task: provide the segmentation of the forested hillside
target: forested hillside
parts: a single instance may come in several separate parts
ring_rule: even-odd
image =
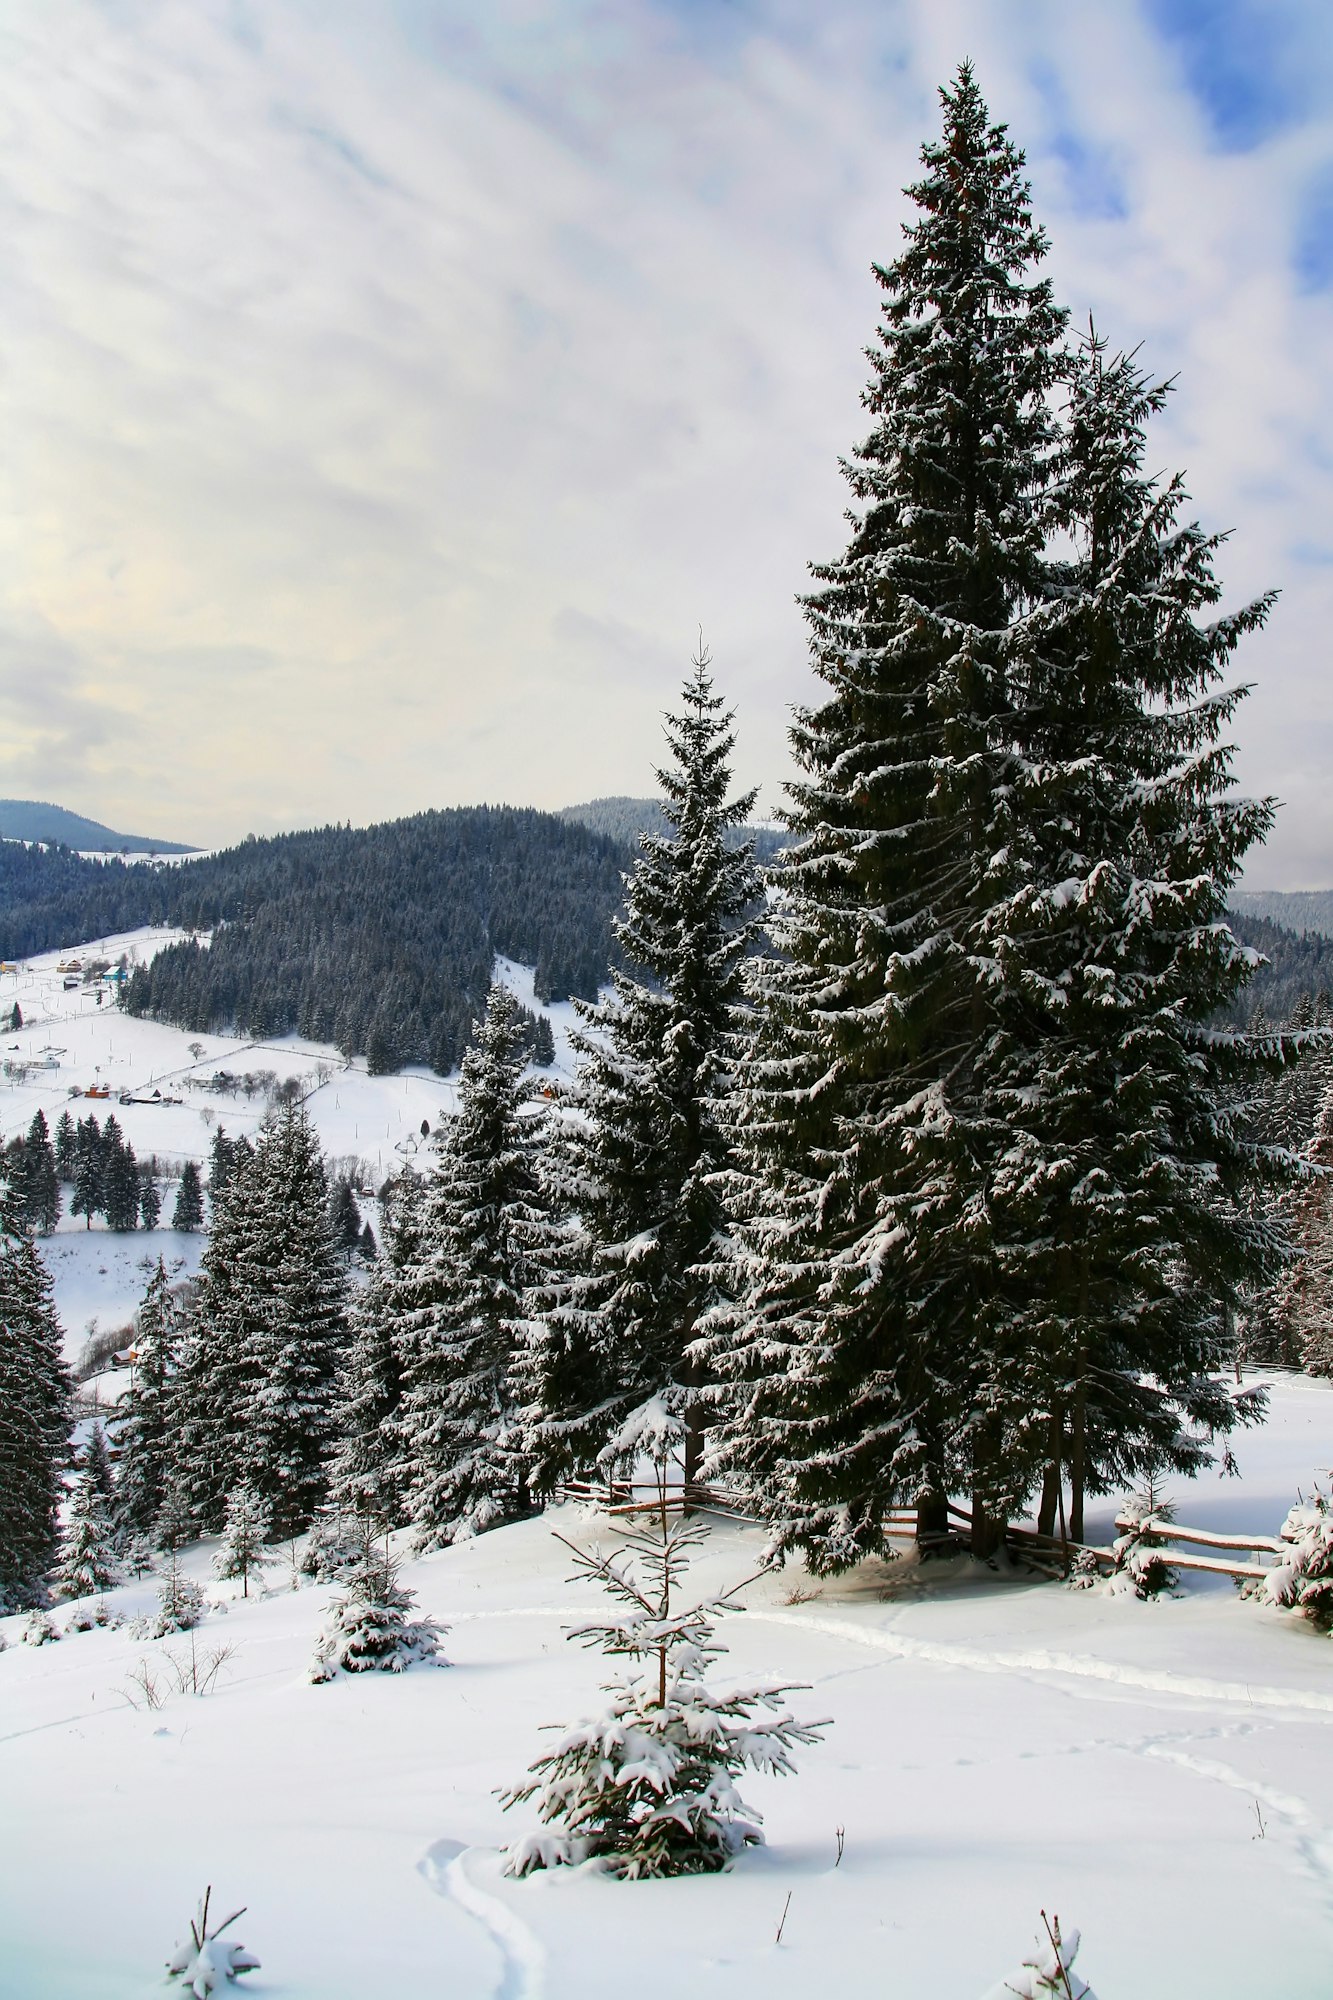
[[[1296,932],[1265,917],[1232,909],[1227,914],[1234,933],[1242,942],[1263,953],[1267,963],[1259,967],[1238,996],[1230,1017],[1240,1022],[1248,1021],[1260,1007],[1271,1022],[1289,1020],[1303,994],[1316,998],[1322,993],[1333,993],[1333,939],[1316,931]]]
[[[255,1036],[298,1031],[366,1056],[380,1072],[413,1060],[453,1068],[483,1002],[497,952],[535,966],[540,997],[593,996],[611,961],[610,917],[621,900],[624,850],[618,843],[552,816],[523,808],[489,807],[432,812],[366,829],[333,827],[261,840],[172,868],[90,863],[62,850],[46,853],[9,845],[0,848],[0,954],[16,957],[157,921],[214,932],[212,946],[189,941],[169,947],[131,977],[125,998],[128,1009],[198,1030],[232,1025]]]

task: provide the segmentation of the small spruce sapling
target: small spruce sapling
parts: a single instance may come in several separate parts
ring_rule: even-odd
[[[201,1586],[181,1569],[178,1551],[172,1547],[159,1591],[159,1610],[153,1626],[154,1636],[163,1637],[174,1632],[191,1630],[200,1623],[204,1614],[204,1596]]]
[[[342,1591],[334,1597],[309,1670],[309,1678],[316,1683],[328,1682],[339,1674],[373,1671],[403,1672],[416,1665],[448,1666],[438,1647],[446,1628],[430,1618],[414,1621],[408,1616],[415,1604],[414,1594],[399,1584],[393,1559],[375,1540],[369,1525],[364,1525],[357,1563],[346,1576]]]
[[[1298,1609],[1322,1632],[1333,1633],[1333,1498],[1317,1490],[1309,1502],[1301,1501],[1290,1510],[1279,1533],[1282,1540],[1291,1544],[1291,1553],[1280,1561],[1263,1581],[1263,1595],[1268,1602],[1286,1608]]]
[[[1086,1981],[1072,1970],[1079,1948],[1080,1934],[1077,1930],[1062,1935],[1058,1915],[1048,1920],[1044,1911],[1040,1914],[1046,1939],[1038,1942],[1034,1955],[1024,1961],[1021,1967],[987,1991],[982,2000],[1096,2000],[1096,1995]]]
[[[250,1484],[242,1484],[228,1497],[222,1544],[214,1561],[214,1574],[221,1579],[241,1578],[243,1586],[243,1597],[248,1598],[248,1582],[251,1574],[259,1575],[275,1558],[266,1545],[270,1535],[270,1516]]]
[[[791,1684],[741,1688],[725,1695],[707,1686],[703,1676],[725,1649],[714,1638],[714,1618],[727,1609],[725,1599],[674,1609],[690,1556],[708,1534],[701,1523],[668,1518],[665,1448],[657,1459],[658,1503],[653,1526],[628,1534],[621,1559],[585,1553],[558,1535],[573,1556],[578,1576],[598,1583],[625,1609],[619,1617],[574,1628],[567,1635],[628,1664],[618,1679],[604,1685],[612,1700],[608,1711],[566,1732],[553,1750],[530,1766],[530,1780],[500,1793],[504,1808],[533,1799],[550,1832],[528,1833],[507,1850],[506,1872],[517,1877],[541,1868],[596,1859],[623,1880],[721,1871],[747,1846],[762,1844],[761,1817],[739,1797],[735,1781],[746,1766],[776,1775],[792,1772],[791,1746],[817,1742],[828,1722],[800,1723],[783,1708]]]
[[[1144,1487],[1131,1498],[1117,1517],[1117,1526],[1123,1530],[1113,1545],[1116,1567],[1112,1589],[1131,1589],[1137,1598],[1147,1600],[1178,1587],[1178,1575],[1168,1562],[1162,1548],[1163,1537],[1153,1531],[1156,1523],[1170,1523],[1174,1518],[1174,1503],[1159,1489],[1155,1475],[1150,1474]]]
[[[244,1913],[244,1908],[237,1910],[210,1931],[208,1925],[211,1885],[206,1891],[195,1918],[190,1924],[190,1938],[178,1946],[167,1964],[167,1975],[199,2000],[207,2000],[240,1975],[259,1968],[261,1962],[242,1945],[222,1940],[221,1934]]]

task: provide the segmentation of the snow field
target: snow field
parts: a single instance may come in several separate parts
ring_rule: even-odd
[[[598,1594],[568,1581],[568,1559],[549,1529],[610,1546],[615,1526],[569,1507],[402,1566],[422,1609],[446,1624],[449,1668],[311,1684],[304,1678],[330,1592],[268,1572],[269,1596],[244,1602],[224,1584],[195,1644],[236,1648],[216,1693],[135,1712],[120,1695],[137,1660],[188,1647],[95,1630],[37,1650],[21,1643],[22,1620],[0,1623],[0,1920],[13,1992],[123,1999],[146,1994],[207,1881],[225,1905],[250,1905],[237,1934],[264,1962],[245,1990],[307,2000],[444,1990],[479,2000],[650,2000],[687,1991],[703,2000],[807,2000],[811,1991],[974,2000],[1026,1954],[1044,1906],[1085,1936],[1079,1964],[1102,2000],[1323,1999],[1333,1938],[1333,1646],[1302,1623],[1209,1586],[1154,1604],[996,1575],[967,1564],[878,1566],[821,1586],[794,1567],[746,1588],[716,1677],[808,1681],[792,1709],[834,1725],[785,1781],[748,1776],[742,1792],[765,1816],[770,1843],[724,1876],[628,1885],[580,1869],[513,1883],[501,1876],[497,1846],[534,1822],[494,1798],[549,1742],[542,1729],[597,1710],[606,1661],[564,1641],[562,1627],[600,1612]],[[1309,1485],[1311,1436],[1330,1437],[1333,1387],[1278,1381],[1257,1481],[1227,1482],[1257,1529],[1275,1528],[1297,1485]],[[702,1597],[755,1569],[762,1532],[725,1522],[690,1575]],[[1214,1526],[1215,1481],[1177,1493],[1183,1519]],[[117,1610],[152,1602],[149,1580],[108,1595]],[[186,1558],[194,1574],[208,1576],[211,1544]]]

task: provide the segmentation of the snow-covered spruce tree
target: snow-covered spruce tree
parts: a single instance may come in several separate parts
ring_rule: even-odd
[[[722,1600],[680,1608],[677,1600],[691,1554],[707,1536],[704,1525],[668,1516],[667,1462],[683,1445],[677,1420],[658,1408],[656,1437],[642,1436],[643,1447],[656,1446],[660,1505],[650,1525],[628,1535],[619,1558],[583,1552],[561,1536],[579,1575],[600,1584],[624,1609],[619,1617],[574,1628],[567,1635],[626,1664],[607,1689],[609,1710],[574,1727],[530,1767],[529,1780],[500,1794],[505,1808],[534,1799],[548,1831],[529,1834],[510,1847],[506,1872],[520,1876],[540,1868],[601,1858],[610,1872],[626,1879],[717,1872],[749,1845],[762,1844],[761,1817],[738,1795],[737,1780],[747,1767],[775,1775],[792,1773],[791,1749],[818,1741],[828,1722],[800,1723],[784,1707],[790,1685],[743,1687],[724,1694],[709,1687],[704,1676],[724,1650],[715,1637],[715,1620],[727,1607]]]
[[[164,1263],[159,1256],[135,1318],[133,1364],[129,1388],[118,1405],[115,1423],[119,1455],[115,1519],[120,1534],[129,1540],[151,1536],[166,1494],[173,1462],[172,1380],[179,1356],[180,1314]]]
[[[87,1465],[75,1484],[55,1578],[62,1595],[72,1599],[94,1595],[114,1586],[120,1579],[109,1512],[95,1469]]]
[[[691,1350],[700,1314],[716,1297],[706,1266],[716,1253],[722,1206],[713,1181],[728,1152],[719,1109],[729,1086],[728,1044],[736,1019],[758,885],[749,847],[733,848],[726,836],[749,818],[755,794],[730,798],[731,716],[715,693],[707,654],[701,650],[683,687],[679,711],[665,719],[671,761],[657,772],[667,832],[644,835],[616,932],[625,965],[612,971],[613,993],[597,1005],[580,1005],[587,1027],[573,1039],[580,1060],[571,1118],[551,1122],[555,1194],[582,1225],[566,1242],[567,1269],[535,1294],[537,1328],[523,1366],[532,1409],[531,1434],[543,1488],[608,1451],[633,1410],[652,1400],[683,1415],[686,1481],[696,1478],[703,1416],[699,1365]]]
[[[51,1283],[26,1228],[13,1216],[4,1190],[0,1190],[0,1468],[0,1609],[14,1611],[47,1603],[46,1577],[58,1547],[57,1511],[62,1494],[61,1471],[66,1459],[71,1418],[69,1382],[61,1359],[62,1333],[53,1305]]]
[[[190,1160],[183,1167],[173,1211],[172,1228],[179,1232],[194,1233],[203,1227],[204,1213],[201,1178],[197,1164]]]
[[[395,1316],[403,1369],[403,1394],[399,1425],[403,1485],[419,1548],[438,1546],[524,1515],[532,1505],[514,1370],[515,1352],[525,1335],[524,1296],[533,1274],[534,1247],[544,1229],[535,1161],[541,1126],[526,1071],[519,1003],[497,983],[462,1062],[456,1117],[443,1129],[439,1153],[422,1201],[419,1250],[400,1275],[402,1297]]]
[[[227,1495],[247,1480],[268,1510],[276,1540],[303,1530],[323,1497],[336,1416],[336,1375],[346,1342],[345,1275],[327,1224],[327,1184],[315,1134],[302,1105],[287,1103],[269,1114],[252,1157],[236,1156],[213,1225],[172,1395],[178,1414],[177,1475],[200,1532],[221,1532]]]
[[[820,587],[806,602],[814,669],[828,690],[822,705],[799,712],[791,737],[800,775],[791,788],[791,844],[770,877],[778,957],[758,966],[759,1027],[738,1081],[735,1126],[738,1166],[727,1197],[735,1222],[737,1305],[715,1320],[702,1353],[737,1389],[709,1452],[717,1473],[746,1487],[771,1520],[777,1547],[803,1547],[816,1571],[837,1569],[881,1548],[884,1508],[915,1500],[924,1529],[944,1526],[944,1499],[1003,1451],[976,1393],[999,1309],[989,1237],[988,1165],[1003,1144],[1003,1123],[975,1073],[993,1024],[980,941],[996,832],[1018,765],[1010,734],[1010,626],[1045,590],[1044,542],[1054,446],[1050,389],[1062,365],[1063,316],[1038,270],[1047,241],[1032,217],[1022,156],[989,117],[968,64],[943,96],[943,138],[923,148],[924,177],[908,191],[918,211],[897,261],[876,271],[886,297],[865,401],[874,426],[845,469],[859,508],[845,555],[813,571]]]
[[[312,1682],[328,1682],[338,1674],[371,1671],[401,1672],[420,1664],[447,1666],[438,1642],[448,1628],[429,1618],[414,1621],[408,1616],[415,1604],[414,1594],[398,1583],[395,1565],[386,1550],[376,1542],[370,1523],[362,1523],[358,1555],[334,1598],[308,1674]]]
[[[222,1543],[214,1560],[214,1574],[223,1579],[241,1578],[243,1586],[243,1596],[247,1599],[250,1575],[259,1575],[275,1559],[268,1545],[271,1538],[269,1518],[254,1489],[243,1483],[229,1496],[226,1507]]]
[[[246,1414],[239,1468],[269,1512],[273,1538],[281,1540],[305,1527],[324,1496],[337,1422],[337,1378],[347,1345],[346,1275],[328,1224],[326,1177],[317,1136],[302,1103],[287,1103],[272,1114],[261,1131],[254,1173],[263,1197],[264,1281],[250,1312],[250,1346],[255,1386]]]
[[[110,1521],[114,1518],[115,1480],[106,1433],[100,1419],[94,1418],[82,1453],[81,1470],[89,1476],[100,1498],[103,1510]]]
[[[339,1443],[330,1478],[330,1501],[346,1514],[365,1517],[385,1527],[398,1527],[405,1519],[403,1467],[399,1437],[399,1418],[402,1401],[402,1356],[408,1340],[404,1320],[420,1302],[410,1272],[420,1271],[423,1182],[409,1170],[389,1182],[381,1193],[383,1247],[364,1288],[355,1296],[351,1309],[351,1336],[342,1376],[339,1404]]]
[[[1144,474],[1145,428],[1167,393],[1090,331],[1071,370],[1056,516],[1076,551],[1010,636],[1013,713],[1004,726],[1021,755],[995,824],[989,907],[974,935],[991,1029],[973,1070],[1006,1135],[987,1177],[986,1251],[995,1304],[977,1346],[973,1420],[1000,1448],[973,1465],[974,1508],[1002,1519],[1023,1503],[1044,1463],[1048,1531],[1062,1475],[1070,1489],[1069,1532],[1082,1539],[1084,1493],[1109,1491],[1166,1467],[1189,1475],[1213,1460],[1213,1438],[1261,1414],[1256,1397],[1230,1396],[1221,1376],[1231,1358],[1237,1302],[1278,1267],[1281,1243],[1258,1198],[1291,1174],[1286,1153],[1254,1144],[1247,1114],[1299,1043],[1220,1030],[1215,1024],[1249,977],[1252,960],[1225,925],[1226,902],[1248,849],[1267,832],[1273,805],[1235,798],[1226,729],[1244,690],[1219,685],[1234,648],[1265,619],[1268,598],[1208,621],[1220,593],[1213,566],[1219,539],[1182,520],[1183,487]]]
[[[171,1469],[169,1480],[177,1507],[187,1509],[195,1533],[221,1533],[227,1495],[243,1475],[239,1466],[240,1436],[258,1384],[251,1340],[252,1320],[267,1279],[263,1217],[264,1202],[253,1152],[230,1176],[224,1194],[215,1200],[208,1244],[204,1252],[199,1283],[182,1316],[179,1332],[179,1362],[168,1391]]]

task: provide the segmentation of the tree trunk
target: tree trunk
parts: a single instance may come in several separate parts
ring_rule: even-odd
[[[1086,1393],[1080,1359],[1080,1372],[1076,1387],[1072,1415],[1069,1469],[1070,1488],[1069,1535],[1072,1542],[1081,1543],[1084,1538],[1084,1509],[1086,1474]]]
[[[1004,1546],[1007,1523],[1002,1517],[992,1515],[982,1494],[974,1489],[972,1505],[971,1553],[976,1560],[990,1561]]]
[[[1063,1439],[1062,1417],[1058,1411],[1052,1415],[1050,1426],[1050,1458],[1043,1476],[1042,1492],[1037,1521],[1038,1531],[1047,1536],[1054,1537],[1061,1496]]]
[[[950,1527],[946,1495],[932,1490],[919,1496],[916,1513],[916,1542],[919,1559],[926,1560],[943,1552],[943,1545],[949,1533]]]

